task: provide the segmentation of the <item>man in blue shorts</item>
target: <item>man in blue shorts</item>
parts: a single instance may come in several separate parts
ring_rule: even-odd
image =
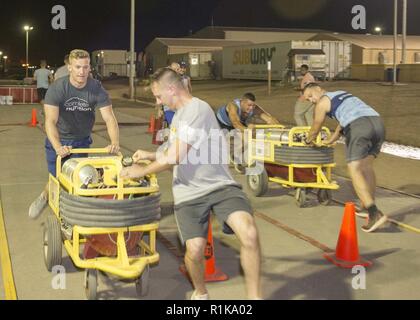
[[[106,124],[111,143],[107,148],[110,153],[117,153],[119,149],[119,131],[118,124],[113,112],[111,102],[108,95],[100,82],[89,77],[90,67],[90,57],[87,51],[76,49],[69,54],[69,76],[57,79],[49,88],[46,94],[44,103],[45,119],[45,128],[47,136],[45,143],[46,156],[49,174],[56,176],[56,158],[58,154],[63,158],[63,162],[70,158],[70,152],[72,148],[88,148],[92,142],[91,134],[95,119],[95,109],[98,108]],[[31,205],[29,209],[29,217],[33,219],[37,218],[47,206],[48,200],[48,185]]]
[[[363,206],[368,212],[368,223],[361,228],[366,232],[371,232],[375,230],[387,221],[387,216],[380,211],[375,204],[376,179],[373,167],[373,161],[380,152],[381,147],[385,139],[385,130],[383,122],[379,115],[374,109],[358,98],[344,91],[327,92],[315,83],[310,83],[304,87],[303,92],[304,98],[316,105],[314,111],[314,121],[305,142],[309,144],[312,143],[321,129],[324,121],[327,116],[339,122],[335,131],[325,144],[331,144],[338,140],[341,135],[344,135],[346,143],[346,160],[354,188]]]

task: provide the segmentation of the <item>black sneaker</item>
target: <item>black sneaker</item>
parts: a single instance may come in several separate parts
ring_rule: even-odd
[[[367,224],[361,227],[362,231],[367,232],[372,232],[376,230],[376,229],[387,221],[387,216],[382,213],[383,212],[378,211],[372,219],[369,216],[368,222]]]

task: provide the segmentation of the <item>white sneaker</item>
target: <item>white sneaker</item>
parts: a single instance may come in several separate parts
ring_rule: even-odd
[[[367,224],[361,227],[362,231],[367,232],[372,232],[382,225],[387,221],[388,217],[381,212],[379,211],[373,216],[375,217],[369,218],[369,219]]]
[[[209,300],[209,295],[207,292],[206,294],[198,295],[195,290],[194,291],[191,296],[190,300]]]
[[[37,219],[46,207],[48,202],[47,196],[46,198],[43,193],[41,195],[36,198],[30,206],[29,211],[29,217],[32,219]]]
[[[360,212],[356,211],[355,214],[357,216],[362,218],[366,218],[370,215],[366,212]]]

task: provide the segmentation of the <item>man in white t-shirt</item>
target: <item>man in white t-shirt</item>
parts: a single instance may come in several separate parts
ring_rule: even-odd
[[[223,226],[224,233],[236,233],[241,245],[241,261],[245,276],[248,298],[253,299],[261,299],[260,280],[260,250],[258,234],[249,200],[239,184],[232,178],[227,165],[227,148],[225,140],[214,113],[208,103],[192,96],[183,84],[179,74],[168,68],[158,69],[151,79],[151,88],[158,104],[164,104],[176,111],[172,122],[167,151],[156,153],[139,150],[133,155],[134,162],[141,160],[149,160],[154,162],[147,166],[134,165],[123,169],[121,173],[122,177],[136,178],[166,170],[173,169],[173,189],[175,216],[181,240],[186,246],[185,263],[195,289],[191,297],[194,300],[205,300],[209,298],[204,279],[204,252],[206,246],[210,212],[214,213]]]
[[[38,97],[40,101],[41,104],[43,104],[46,92],[47,92],[50,83],[52,82],[53,78],[51,71],[46,68],[47,64],[45,60],[41,60],[40,64],[41,68],[36,70],[34,73],[34,80],[36,81],[37,85],[37,89]]]

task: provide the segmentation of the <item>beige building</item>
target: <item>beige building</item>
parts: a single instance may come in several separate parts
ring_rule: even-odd
[[[190,37],[194,38],[209,39],[222,39],[234,41],[250,41],[255,44],[264,43],[282,42],[287,41],[299,40],[303,41],[308,40],[312,37],[316,36],[319,33],[324,33],[329,31],[313,29],[296,29],[274,28],[256,28],[234,27],[227,27],[209,26],[198,31]]]
[[[391,81],[392,77],[394,60],[394,37],[390,35],[347,34],[335,33],[322,33],[313,37],[312,40],[337,40],[350,42],[352,46],[351,73],[351,78],[355,79],[373,81]],[[420,79],[420,36],[407,36],[406,41],[406,59],[405,64],[401,64],[402,60],[402,38],[400,34],[397,39],[396,54],[396,64],[398,65],[397,74],[397,81],[410,82],[418,82]]]
[[[227,46],[249,44],[252,42],[248,41],[235,41],[220,39],[208,39],[186,38],[156,38],[146,47],[145,51],[149,60],[149,65],[155,70],[158,68],[168,66],[172,61],[171,56],[177,57],[181,54],[196,53],[204,53],[222,51],[223,47]]]
[[[217,61],[219,68],[223,63],[221,55],[223,47],[238,46],[252,44],[271,43],[289,41],[316,41],[331,42],[327,47],[335,49],[330,52],[330,67],[333,75],[338,70],[344,69],[342,78],[349,78],[367,80],[387,80],[389,76],[389,69],[393,64],[393,35],[378,35],[360,34],[334,33],[329,31],[312,29],[255,28],[210,26],[202,29],[187,38],[170,39],[166,38],[157,38],[145,49],[152,61],[153,69],[167,65],[170,61],[170,56],[176,54],[182,54],[198,52],[212,52],[212,59]],[[401,72],[400,77],[403,81],[418,81],[417,73],[420,67],[420,36],[407,36],[406,45],[406,65],[399,66]],[[397,64],[400,64],[402,53],[401,47],[402,38],[399,34],[397,45]]]
[[[332,40],[347,41],[352,44],[352,64],[393,64],[393,41],[394,37],[391,35],[379,35],[357,34],[333,33],[320,33],[310,39],[313,40]],[[407,36],[406,45],[406,64],[420,63],[420,36]],[[401,63],[402,49],[402,38],[399,34],[397,42],[397,64]]]

